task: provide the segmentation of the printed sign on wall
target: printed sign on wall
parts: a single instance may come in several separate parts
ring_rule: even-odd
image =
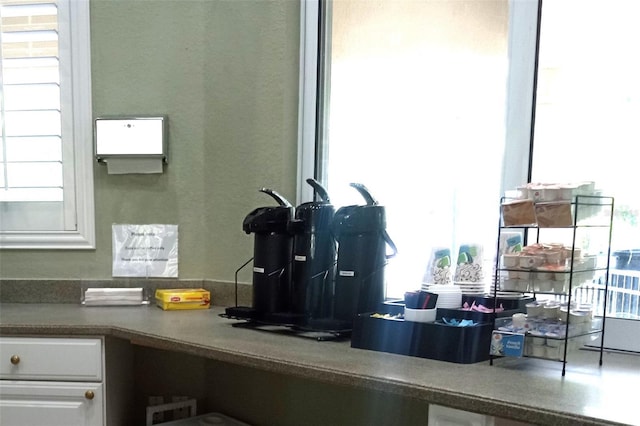
[[[112,277],[178,277],[178,225],[150,224],[144,225],[130,224],[112,224],[112,246],[113,260]]]

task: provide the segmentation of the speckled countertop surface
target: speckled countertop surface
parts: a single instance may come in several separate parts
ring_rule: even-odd
[[[605,353],[603,367],[598,367],[598,352],[579,351],[572,355],[565,378],[561,378],[561,363],[541,360],[508,358],[496,360],[494,367],[487,362],[472,364],[458,364],[351,348],[349,341],[318,341],[294,336],[282,335],[232,326],[236,321],[219,317],[222,307],[201,311],[163,311],[153,306],[139,307],[83,307],[78,304],[38,304],[4,303],[0,305],[0,335],[110,335],[142,345],[185,353],[275,372],[344,385],[379,389],[459,409],[540,424],[568,425],[583,424],[640,424],[640,417],[634,408],[637,401],[635,389],[640,381],[640,357],[626,354]]]

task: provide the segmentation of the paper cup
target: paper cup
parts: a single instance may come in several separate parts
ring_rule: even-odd
[[[441,247],[435,247],[432,251],[423,280],[423,282],[437,284],[451,284],[451,253],[449,248]]]
[[[483,271],[483,252],[482,245],[478,244],[462,244],[459,249],[456,269],[454,277],[454,281],[477,282],[483,282],[484,278]]]

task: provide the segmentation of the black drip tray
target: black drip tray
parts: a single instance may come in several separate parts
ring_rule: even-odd
[[[249,322],[241,322],[233,324],[234,327],[247,328],[274,333],[313,339],[319,341],[339,340],[351,337],[351,330],[338,331],[318,330],[307,329],[298,327],[293,327],[285,325],[260,322],[256,321],[251,321]]]
[[[236,319],[257,319],[258,313],[254,308],[250,307],[240,306],[234,307],[229,307],[225,309],[225,314],[221,315],[227,318]]]
[[[275,324],[279,324],[287,326],[296,326],[304,324],[304,316],[300,314],[296,314],[284,312],[278,312],[265,315],[262,319],[266,322]]]
[[[311,320],[303,323],[304,319],[301,315],[286,313],[274,313],[265,315],[250,307],[237,306],[226,308],[224,314],[220,314],[221,317],[245,321],[233,324],[234,327],[250,328],[258,330],[309,338],[321,341],[348,338],[351,336],[351,325],[345,322],[332,319],[321,319]]]
[[[350,332],[353,326],[353,322],[349,322],[347,321],[330,318],[312,318],[307,321],[305,328],[313,330],[329,330],[346,332],[346,331]]]

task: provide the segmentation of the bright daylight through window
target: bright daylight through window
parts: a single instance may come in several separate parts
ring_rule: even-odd
[[[0,248],[93,248],[93,187],[91,153],[91,121],[88,1],[0,0],[1,48],[0,76],[2,133],[0,143]]]
[[[57,22],[57,8],[54,3],[44,4],[9,4],[2,7],[3,27],[2,41],[3,115],[3,184],[2,201],[63,201],[63,196],[60,88]]]
[[[440,248],[449,249],[454,268],[460,245],[473,245],[484,249],[484,262],[489,269],[496,237],[497,205],[500,196],[505,134],[504,127],[507,72],[508,5],[506,1],[415,2],[411,1],[341,1],[326,2],[328,9],[325,23],[327,28],[326,85],[320,172],[335,205],[363,204],[357,192],[348,186],[350,182],[363,183],[386,209],[387,229],[398,248],[398,255],[387,264],[387,296],[397,296],[420,287],[431,254]],[[489,283],[491,269],[484,271],[484,281]]]
[[[532,181],[546,181],[593,180],[603,195],[615,196],[611,268],[608,308],[608,315],[640,319],[640,225],[640,200],[634,175],[638,162],[635,147],[640,139],[640,79],[640,58],[636,53],[640,45],[640,29],[637,24],[640,14],[640,2],[632,0],[613,0],[605,2],[594,0],[551,1],[544,0],[542,10],[539,63],[532,166]],[[572,22],[571,31],[567,30],[566,22]],[[594,22],[598,23],[599,31],[593,31]]]
[[[633,147],[640,138],[640,62],[638,54],[640,3],[634,0],[516,1],[358,1],[336,0],[319,3],[324,8],[321,62],[317,172],[336,206],[364,203],[349,182],[363,183],[386,209],[388,233],[397,245],[398,255],[386,265],[387,297],[398,297],[421,286],[431,256],[439,249],[449,250],[453,267],[463,245],[483,247],[484,283],[490,285],[495,256],[500,195],[526,182],[567,182],[594,181],[599,192],[616,198],[611,265],[613,271],[608,314],[631,318],[639,317],[640,239],[638,216],[640,206],[633,172],[637,167]],[[537,75],[535,71],[537,14],[542,4]],[[529,171],[529,146],[533,148]]]

